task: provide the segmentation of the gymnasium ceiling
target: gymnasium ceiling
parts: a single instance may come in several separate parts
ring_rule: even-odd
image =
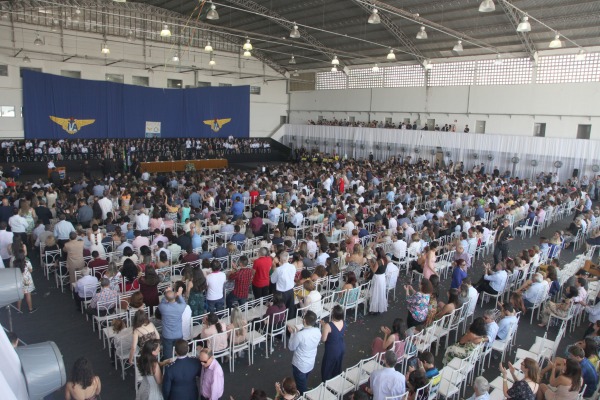
[[[173,31],[172,40],[202,49],[208,39],[215,44],[215,50],[242,52],[241,46],[248,37],[253,45],[252,55],[281,73],[296,70],[324,70],[331,67],[331,58],[338,56],[341,67],[361,65],[388,65],[387,55],[392,48],[396,56],[396,62],[421,63],[426,60],[457,60],[475,57],[535,57],[538,51],[545,54],[576,53],[581,49],[600,48],[600,0],[494,0],[495,12],[479,12],[480,0],[393,0],[389,1],[363,0],[216,0],[214,4],[219,15],[218,21],[205,18],[212,3],[200,0],[131,0],[124,2],[105,0],[13,0],[0,2],[0,10],[5,20],[9,14],[14,21],[38,24],[62,24],[65,29],[81,30],[125,37],[133,29],[136,37],[164,41],[158,34],[163,22],[169,23]],[[530,15],[531,33],[517,33],[516,28],[523,15],[521,10]],[[547,47],[557,32],[561,35],[563,49],[551,50]],[[375,6],[382,22],[370,25],[367,21]],[[289,37],[293,23],[298,24],[301,36],[295,40]],[[415,37],[421,26],[425,27],[428,38],[422,41]],[[76,27],[72,20],[76,7],[83,11]],[[461,38],[464,51],[457,54],[451,50]],[[289,64],[292,53],[297,64]]]

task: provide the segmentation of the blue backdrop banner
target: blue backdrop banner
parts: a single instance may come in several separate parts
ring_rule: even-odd
[[[25,138],[65,139],[74,138],[131,138],[154,137],[172,138],[185,137],[249,137],[249,109],[250,97],[249,86],[192,88],[188,89],[161,89],[99,81],[83,80],[23,70],[23,110]]]

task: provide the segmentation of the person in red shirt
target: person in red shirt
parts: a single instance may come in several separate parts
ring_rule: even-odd
[[[236,302],[238,306],[243,305],[248,299],[250,285],[254,274],[254,270],[248,266],[248,258],[245,256],[241,256],[238,260],[237,266],[234,266],[228,277],[229,280],[234,282],[234,287],[232,291],[227,294],[226,301],[227,307],[230,308],[234,307]]]
[[[88,266],[95,276],[101,280],[103,272],[108,268],[108,261],[100,257],[98,251],[94,250],[91,254],[93,258],[88,264]]]
[[[254,205],[256,201],[256,200],[260,194],[258,191],[256,186],[253,186],[251,191],[249,192],[251,204]]]
[[[252,288],[255,300],[256,299],[269,295],[270,274],[269,275],[272,264],[272,259],[268,255],[268,249],[264,247],[259,250],[259,258],[256,259],[253,264],[254,275],[252,281]]]

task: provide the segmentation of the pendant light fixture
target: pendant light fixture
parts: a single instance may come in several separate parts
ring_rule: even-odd
[[[289,61],[289,64],[296,64],[296,61],[294,56],[292,53],[291,58]]]
[[[33,43],[37,46],[41,46],[44,45],[44,41],[41,38],[39,34],[39,33],[36,32],[36,38]]]
[[[557,32],[553,40],[550,42],[548,47],[554,49],[563,47],[562,46],[562,41],[560,40],[560,36]]]
[[[251,52],[249,50],[245,50],[243,54],[245,58],[246,57],[250,57],[251,56]]]
[[[301,37],[298,27],[294,22],[294,24],[292,31],[291,29],[289,36],[291,37],[289,38],[297,39]]]
[[[160,33],[160,36],[163,37],[171,37],[171,32],[168,25],[164,23],[163,28]]]
[[[390,51],[387,55],[387,60],[394,61],[392,60],[396,60],[396,56],[393,50],[394,49],[390,49]]]
[[[372,68],[372,72],[375,73],[379,73],[380,70],[377,64],[375,64]]]
[[[245,44],[243,45],[243,49],[249,51],[253,49],[253,47],[250,41],[250,39],[247,39]]]
[[[416,39],[418,39],[423,40],[428,38],[428,35],[425,29],[426,29],[425,26],[421,26],[419,31],[416,35]]]
[[[483,0],[480,5],[479,8],[479,12],[491,12],[495,11],[495,5],[493,1],[494,0]]]
[[[458,40],[456,44],[453,48],[452,50],[457,53],[459,53],[463,52],[462,40]]]
[[[216,6],[211,2],[210,10],[208,12],[206,18],[210,20],[217,20],[219,19],[219,15],[217,11],[216,10]]]
[[[339,61],[336,54],[335,56],[334,54],[334,57],[331,62],[331,64],[335,66],[339,65]]]
[[[207,44],[204,49],[207,52],[213,52],[213,48],[210,43],[211,42],[207,42]]]
[[[216,63],[214,57],[214,53],[211,53],[210,58],[209,65],[212,66],[216,65]]]
[[[524,15],[526,16],[523,16],[517,28],[517,32],[526,33],[524,32],[529,32],[531,31],[531,27],[528,16]]]
[[[378,24],[381,22],[380,17],[378,14],[378,11],[375,7],[372,11],[372,12],[368,19],[368,23],[371,24]]]

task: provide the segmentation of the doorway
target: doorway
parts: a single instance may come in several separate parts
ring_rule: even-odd
[[[478,121],[480,120],[476,121],[475,132],[476,133],[480,134],[484,134],[485,133],[486,121]]]

